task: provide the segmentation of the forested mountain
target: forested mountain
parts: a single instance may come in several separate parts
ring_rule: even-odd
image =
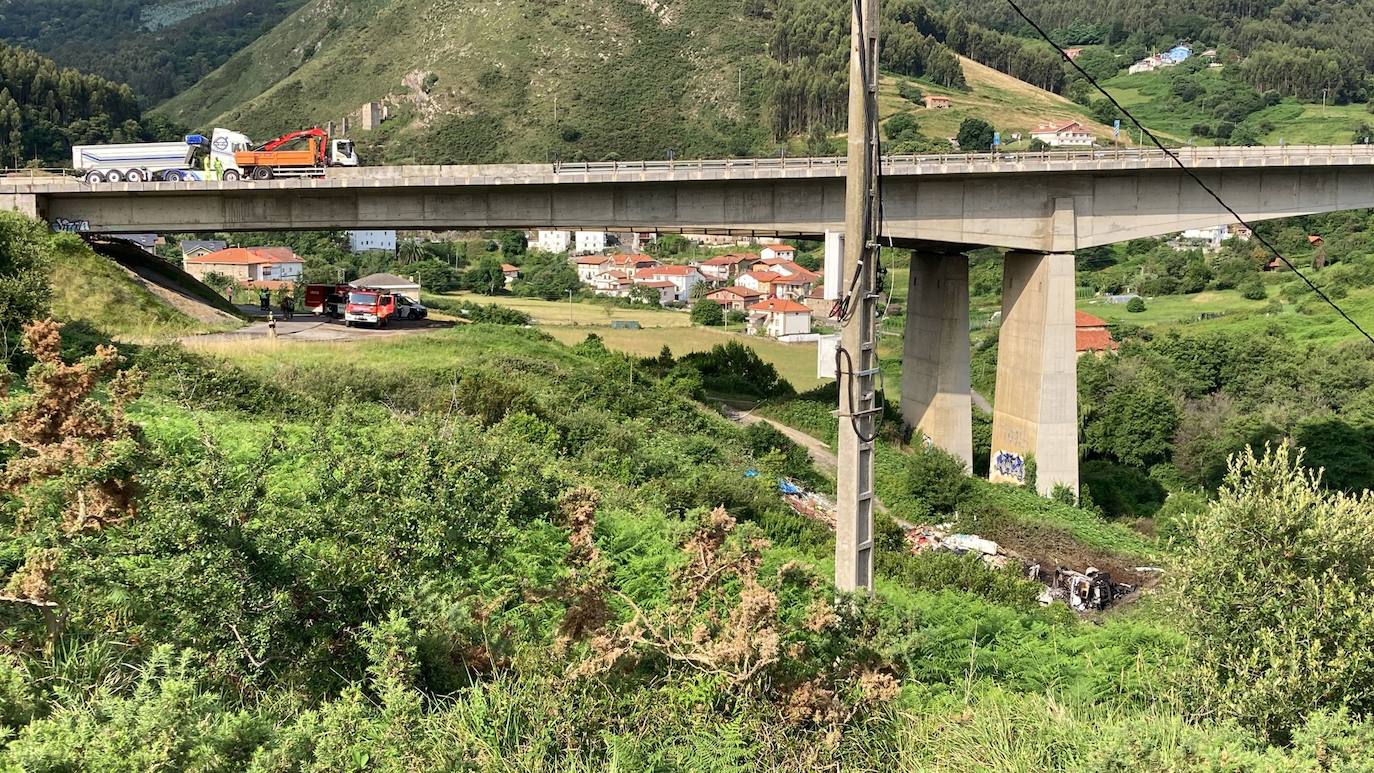
[[[0,44],[0,164],[19,166],[36,159],[47,164],[67,162],[71,145],[110,141],[117,142],[153,140],[177,137],[179,130],[161,117],[144,115],[132,90],[127,86],[68,68],[59,68],[53,61],[26,50]]]
[[[303,0],[3,0],[0,4],[0,39],[42,52],[64,66],[74,67],[128,84],[148,104],[157,103],[193,85],[244,46],[266,33],[300,5]]]

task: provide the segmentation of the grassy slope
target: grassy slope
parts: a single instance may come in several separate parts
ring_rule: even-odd
[[[1111,142],[1111,128],[1095,121],[1082,106],[1054,93],[1043,90],[967,58],[959,57],[970,90],[965,92],[942,87],[921,79],[912,79],[901,76],[884,76],[880,92],[880,113],[883,120],[901,112],[910,112],[916,118],[922,133],[933,138],[955,137],[963,119],[974,117],[988,121],[1001,131],[1005,142],[1012,148],[1029,145],[1029,130],[1043,123],[1064,119],[1079,120],[1106,144]],[[954,104],[951,108],[934,110],[910,103],[898,96],[898,84],[904,80],[916,82],[923,93],[949,96]],[[1019,144],[1010,144],[1010,134],[1020,131],[1025,139]]]
[[[474,0],[314,0],[198,84],[160,107],[165,114],[194,126],[231,125],[257,137],[341,118],[370,100],[392,99],[399,116],[378,132],[389,141],[388,159],[404,160],[427,135],[429,124],[439,116],[489,116],[501,135],[501,155],[510,158],[544,158],[548,150],[561,144],[554,122],[554,96],[559,98],[559,126],[578,129],[584,136],[564,149],[569,158],[580,148],[591,154],[660,151],[664,143],[687,142],[693,131],[710,131],[717,117],[734,112],[741,65],[756,69],[763,60],[764,22],[749,23],[714,0],[674,2],[664,19],[631,0],[564,0],[554,3],[525,0],[491,3]],[[428,95],[419,88],[428,72],[438,77]]]
[[[213,328],[179,311],[151,292],[116,263],[95,253],[83,242],[74,237],[56,240],[51,271],[54,314],[60,319],[86,321],[109,335],[126,339],[144,339],[203,332]]]

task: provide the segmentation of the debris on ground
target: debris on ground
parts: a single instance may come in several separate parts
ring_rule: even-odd
[[[977,555],[986,565],[996,569],[1014,566],[1026,573],[1027,578],[1042,584],[1045,588],[1039,598],[1042,605],[1062,602],[1078,613],[1088,613],[1102,610],[1136,592],[1140,585],[1115,582],[1109,572],[1090,565],[1081,571],[1060,565],[1051,566],[1025,557],[993,540],[974,534],[953,533],[953,524],[927,525],[904,524],[905,540],[908,550],[913,554],[935,551]],[[836,506],[832,500],[787,478],[780,478],[778,488],[784,502],[796,513],[834,530],[836,523]],[[1137,574],[1158,574],[1164,571],[1157,567],[1134,567]]]

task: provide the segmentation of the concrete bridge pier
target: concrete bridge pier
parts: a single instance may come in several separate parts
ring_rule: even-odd
[[[912,251],[902,364],[901,413],[907,426],[922,433],[935,445],[963,460],[972,472],[972,440],[969,323],[969,263],[966,255]]]
[[[1070,253],[1009,252],[1004,258],[1002,322],[999,341],[990,472],[991,481],[1024,483],[1028,458],[1035,457],[1037,490],[1046,495],[1061,483],[1078,492],[1077,403],[1075,327],[1074,319],[1076,291],[1074,256]]]

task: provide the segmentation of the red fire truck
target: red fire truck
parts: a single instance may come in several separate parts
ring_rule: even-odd
[[[347,285],[310,284],[305,288],[305,310],[310,313],[323,315],[336,319],[343,318],[348,294],[353,288]]]
[[[352,327],[356,324],[370,324],[380,328],[384,327],[396,313],[396,297],[392,294],[364,288],[354,288],[348,293],[344,317],[346,326]]]

